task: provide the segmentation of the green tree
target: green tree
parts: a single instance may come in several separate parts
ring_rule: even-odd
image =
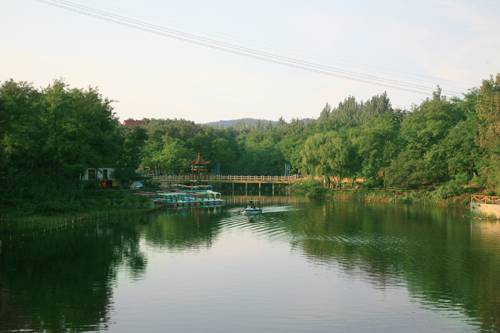
[[[366,185],[380,185],[383,178],[380,177],[379,172],[383,172],[390,164],[393,159],[396,158],[398,152],[400,124],[396,120],[393,114],[388,112],[371,120],[366,125],[354,128],[350,133],[352,140],[356,145],[362,162],[361,169],[361,175],[364,179]]]
[[[402,151],[397,157],[397,158],[392,161],[385,174],[386,185],[399,187],[414,188],[420,187],[425,182],[432,177],[432,173],[427,167],[427,165],[421,154],[418,150],[410,148]]]
[[[309,174],[315,176],[321,176],[325,177],[329,188],[331,178],[333,176],[339,186],[344,178],[354,176],[359,167],[357,154],[354,147],[348,138],[342,138],[337,132],[329,132],[325,133],[319,133],[312,136],[307,139],[302,151],[303,163],[303,170],[305,174]]]
[[[464,95],[465,99],[456,101],[459,108],[463,108],[463,113],[467,115],[467,119],[459,122],[449,132],[448,136],[443,140],[442,144],[446,154],[448,166],[455,174],[464,173],[468,174],[467,181],[472,177],[477,167],[478,163],[481,159],[481,152],[476,140],[478,136],[479,126],[479,118],[476,112],[476,106],[475,101],[478,93],[475,89],[469,93]]]
[[[409,158],[423,159],[428,170],[433,177],[424,181],[437,181],[449,179],[449,168],[447,161],[446,149],[443,145],[443,141],[448,135],[451,129],[455,127],[459,122],[466,119],[465,114],[454,104],[442,97],[439,88],[437,92],[433,94],[433,99],[425,99],[419,106],[415,106],[402,123],[401,136],[411,153],[405,154],[403,160],[409,162]]]
[[[152,152],[144,157],[142,166],[157,167],[161,168],[162,172],[172,172],[177,173],[181,170],[189,168],[188,159],[195,154],[184,146],[181,140],[164,135],[162,139],[162,148]]]
[[[133,177],[140,166],[144,155],[144,147],[148,138],[146,129],[138,126],[135,126],[129,129],[119,124],[122,134],[120,138],[121,147],[120,148],[120,153],[117,159],[118,164],[112,176],[122,182],[126,183]]]
[[[24,198],[33,199],[49,196],[63,196],[72,195],[78,188],[80,176],[87,167],[97,167],[106,162],[112,161],[116,156],[118,137],[116,130],[117,119],[112,114],[111,101],[102,98],[97,89],[90,87],[86,90],[72,89],[62,80],[55,80],[53,84],[38,92],[26,83],[16,83],[11,80],[4,83],[0,91],[0,102],[6,123],[1,137],[2,149],[2,173],[6,175],[2,188],[4,193],[9,193],[8,200]]]
[[[480,89],[480,93],[477,99],[477,111],[479,118],[479,128],[477,140],[479,146],[483,152],[483,158],[479,166],[482,175],[486,177],[488,183],[494,186],[500,186],[500,96],[500,73],[494,79],[492,75],[489,80],[484,80]]]

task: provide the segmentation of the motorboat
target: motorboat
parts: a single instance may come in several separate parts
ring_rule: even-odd
[[[260,205],[260,200],[247,200],[247,206],[245,209],[244,213],[247,215],[252,215],[261,214],[262,212],[261,203]]]

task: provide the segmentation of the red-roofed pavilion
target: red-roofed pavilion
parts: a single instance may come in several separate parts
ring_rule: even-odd
[[[194,178],[194,173],[196,170],[197,174],[197,180],[200,180],[200,173],[205,172],[205,176],[207,171],[206,166],[211,162],[209,161],[204,161],[199,152],[198,155],[196,159],[192,161],[189,161],[189,164],[191,164],[192,178]]]
[[[147,126],[147,125],[146,121],[140,120],[136,120],[128,119],[130,120],[125,120],[123,123],[123,125],[127,126],[129,128],[136,126],[140,126],[139,127],[143,126]]]

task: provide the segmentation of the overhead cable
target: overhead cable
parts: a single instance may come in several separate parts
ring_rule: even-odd
[[[204,37],[136,20],[122,16],[62,0],[35,0],[39,2],[95,18],[139,30],[205,47],[250,58],[321,74],[364,83],[421,94],[428,95],[436,90],[436,88],[418,84],[389,79],[372,75],[363,74],[310,62],[261,51]],[[462,93],[445,89],[441,89],[443,94],[454,96],[458,96]]]

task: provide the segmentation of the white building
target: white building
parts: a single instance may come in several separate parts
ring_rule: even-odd
[[[88,180],[113,180],[115,179],[111,178],[115,169],[116,168],[90,168],[86,170],[82,176],[81,180],[87,181]]]

